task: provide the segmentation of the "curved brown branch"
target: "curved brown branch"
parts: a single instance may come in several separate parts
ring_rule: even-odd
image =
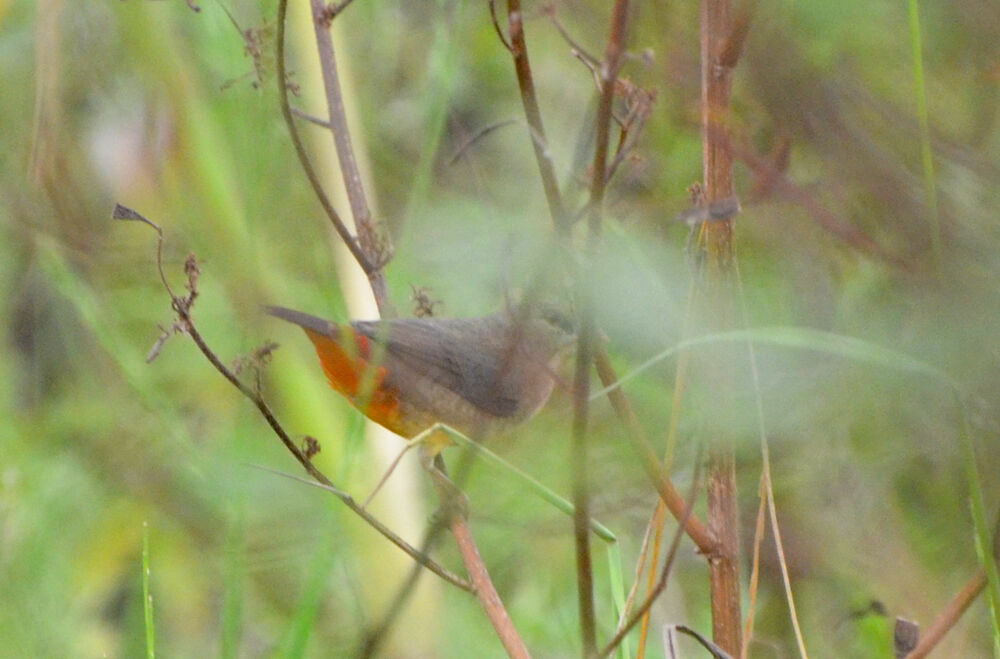
[[[513,657],[530,657],[529,653],[512,622],[490,578],[468,526],[467,519],[455,509],[454,497],[460,493],[456,483],[464,483],[475,458],[475,452],[465,448],[461,454],[456,472],[456,480],[443,483],[441,478],[432,479],[443,507],[426,533],[421,545],[422,553],[429,553],[445,528],[450,528],[455,537],[473,583],[474,592],[509,655]],[[392,600],[381,620],[366,633],[363,645],[358,652],[359,659],[364,659],[375,656],[413,591],[422,572],[415,567],[405,580]],[[442,456],[435,457],[433,469],[446,481],[448,477]]]

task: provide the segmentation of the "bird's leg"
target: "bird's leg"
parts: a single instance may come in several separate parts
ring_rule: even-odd
[[[454,514],[464,518],[468,518],[469,508],[468,496],[451,480],[446,471],[443,460],[440,455],[440,451],[451,442],[448,436],[448,429],[443,427],[437,429],[438,436],[432,441],[426,442],[421,446],[420,457],[421,463],[428,472],[431,477],[441,502],[441,507],[434,513],[434,521],[447,523]]]
[[[435,434],[439,432],[441,428],[441,424],[434,424],[434,425],[408,440],[404,447],[396,456],[369,496],[364,501],[361,508],[366,508],[381,489],[406,453],[415,447],[420,446],[431,441]],[[427,468],[421,451],[421,463]]]

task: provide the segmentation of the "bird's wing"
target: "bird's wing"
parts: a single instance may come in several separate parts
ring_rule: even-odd
[[[499,364],[504,355],[498,355],[496,334],[503,334],[505,325],[495,317],[481,318],[396,319],[388,321],[357,321],[351,324],[356,330],[376,344],[384,346],[387,355],[396,359],[409,371],[451,391],[484,412],[497,417],[506,417],[517,413],[519,402],[510,377],[499,378]],[[406,375],[401,371],[396,374],[390,366],[386,375],[385,384],[399,386]],[[376,351],[372,352],[373,359],[377,359]]]

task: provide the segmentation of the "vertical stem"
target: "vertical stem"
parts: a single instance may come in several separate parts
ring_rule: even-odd
[[[329,121],[344,184],[358,234],[358,243],[365,258],[358,260],[368,279],[380,311],[384,315],[394,315],[382,263],[388,252],[388,242],[381,246],[379,241],[387,241],[386,235],[378,236],[371,214],[349,133],[329,21],[326,17],[326,6],[322,0],[310,0],[317,47],[327,101]],[[349,248],[351,239],[342,235]],[[282,78],[279,84],[284,85],[286,81]]]
[[[588,421],[590,370],[596,353],[597,335],[594,313],[594,268],[588,267],[578,275],[577,300],[580,306],[580,317],[574,392],[574,411],[572,433],[572,445],[574,508],[574,532],[577,561],[578,596],[584,657],[596,657],[598,653],[593,591],[592,557],[590,549],[590,529],[587,425]],[[596,119],[596,135],[588,218],[588,232],[585,257],[588,264],[596,261],[601,242],[604,196],[606,185],[608,149],[616,79],[621,66],[627,32],[628,0],[615,0],[605,57],[600,70],[601,93]],[[512,42],[516,43],[512,30]]]
[[[714,642],[731,655],[738,656],[742,646],[738,551],[739,546],[734,449],[731,433],[722,428],[718,436],[710,438],[713,447],[709,454],[708,477],[708,524],[718,541],[715,553],[709,557],[710,581]],[[708,204],[733,194],[733,159],[725,124],[729,109],[732,70],[718,58],[731,35],[729,0],[703,0],[701,12],[702,108],[703,163],[705,191]],[[704,222],[703,231],[705,258],[705,290],[709,329],[718,331],[735,327],[735,251],[732,220]],[[724,411],[730,402],[735,370],[732,350],[719,349],[711,356],[706,370],[713,396],[711,404]]]
[[[541,114],[534,86],[524,31],[523,16],[520,0],[508,0],[507,7],[511,50],[526,119],[531,133],[532,143],[550,213],[558,234],[564,237],[568,236],[571,226],[561,196],[547,141]]]

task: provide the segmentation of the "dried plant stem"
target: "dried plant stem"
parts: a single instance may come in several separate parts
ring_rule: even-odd
[[[530,654],[509,616],[486,570],[468,526],[467,521],[456,515],[451,522],[451,530],[456,540],[468,570],[470,578],[475,587],[475,593],[509,656],[513,658],[528,658]]]
[[[507,0],[509,34],[509,43],[503,41],[512,54],[523,107],[532,139],[532,143],[550,213],[558,234],[565,236],[569,236],[570,222],[560,192],[555,170],[549,150],[533,80],[524,31],[522,10],[520,0]]]
[[[685,350],[680,353],[676,367],[670,417],[663,460],[664,468],[668,473],[672,467],[679,431],[681,412],[685,395],[691,355],[690,351]],[[665,503],[661,497],[649,523],[655,526],[654,550],[652,554],[647,589],[652,590],[657,558],[663,534],[663,528],[665,521]],[[690,336],[696,289],[693,279],[689,288],[684,320],[683,336]],[[650,622],[650,610],[643,617],[639,641],[637,659],[643,659],[649,636]],[[704,555],[710,555],[712,550],[705,550]],[[716,540],[712,537],[713,547]]]
[[[921,636],[920,641],[911,653],[907,655],[907,659],[921,659],[929,654],[955,625],[972,603],[986,587],[988,581],[984,568],[979,568],[973,577],[954,597],[925,631]]]
[[[739,656],[742,644],[741,631],[737,489],[733,440],[724,429],[721,436],[711,438],[708,469],[708,524],[718,543],[709,561],[713,632],[714,642],[731,655]],[[703,169],[706,200],[709,204],[733,195],[733,159],[729,141],[725,139],[725,121],[729,111],[732,66],[736,62],[720,62],[720,55],[728,49],[731,28],[729,0],[701,0],[701,52]],[[699,245],[704,245],[706,267],[704,284],[707,319],[713,330],[731,329],[735,324],[734,299],[735,288],[733,222],[728,220],[703,223]],[[726,408],[732,391],[735,366],[732,350],[719,350],[706,360],[706,371],[712,390],[713,404]]]
[[[627,397],[622,393],[619,387],[608,392],[609,401],[619,418],[625,425],[628,432],[627,437],[632,443],[651,482],[659,494],[661,500],[674,517],[679,521],[685,518],[684,511],[688,508],[683,496],[679,493],[661,464]],[[687,516],[682,525],[685,531],[695,544],[701,554],[711,555],[715,548],[716,540],[708,528],[692,513]],[[602,350],[596,356],[595,360],[599,378],[607,388],[619,381],[606,352]]]
[[[748,647],[753,637],[760,570],[760,551],[765,531],[766,494],[762,477],[760,484],[758,512],[755,525],[750,580],[748,589],[749,595],[749,608],[745,624],[743,642],[739,659],[747,659]]]
[[[580,315],[576,369],[573,393],[572,462],[573,470],[574,527],[580,619],[583,655],[590,658],[597,655],[596,618],[593,597],[593,578],[590,531],[587,422],[589,411],[590,372],[596,352],[597,334],[594,312],[592,268],[585,268],[578,276],[577,302],[580,306]],[[596,135],[592,174],[585,259],[593,263],[598,257],[601,241],[604,197],[615,84],[625,46],[629,0],[615,0],[604,60],[600,70],[601,94],[596,117]],[[517,60],[518,41],[514,37],[512,20],[512,41],[515,45],[515,60]],[[519,29],[520,37],[523,41],[523,30]],[[561,225],[557,216],[557,231]]]

